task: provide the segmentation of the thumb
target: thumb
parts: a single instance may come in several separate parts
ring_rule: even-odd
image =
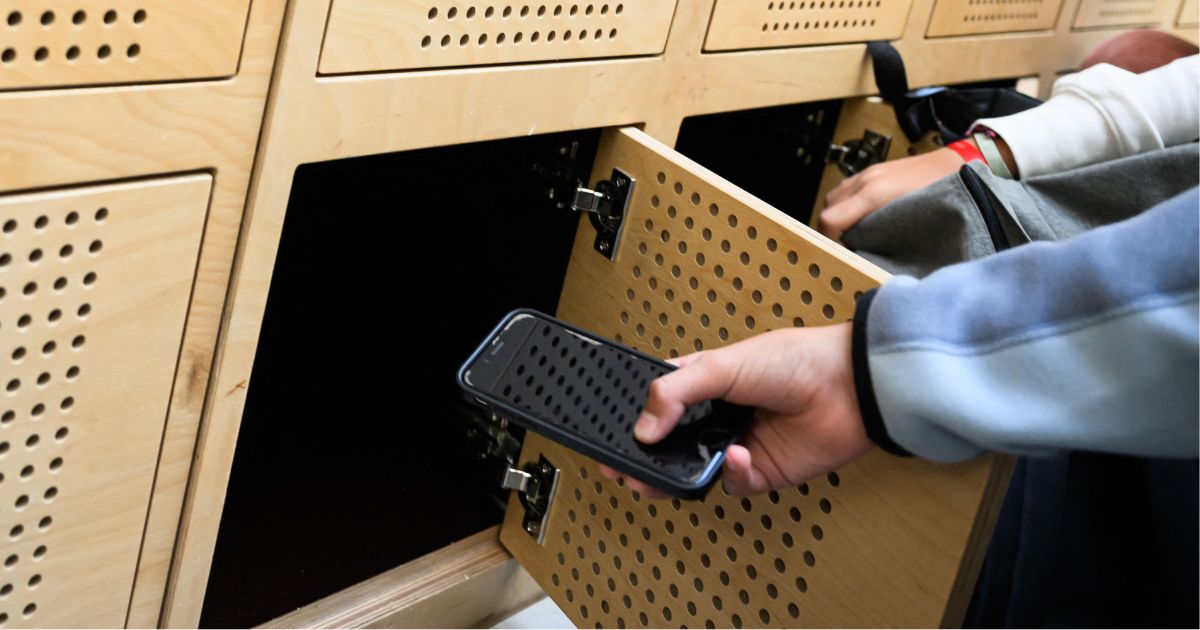
[[[687,406],[705,401],[724,397],[736,381],[736,372],[731,362],[722,358],[721,351],[710,351],[696,354],[682,367],[653,381],[650,385],[645,407],[634,428],[635,438],[644,443],[656,443],[668,435],[678,422]]]

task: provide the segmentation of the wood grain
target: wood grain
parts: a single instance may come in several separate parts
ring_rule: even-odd
[[[525,607],[543,595],[541,589],[500,544],[498,539],[499,527],[492,527],[453,544],[280,617],[261,626],[267,628],[361,628],[486,627],[510,613]]]
[[[321,73],[329,74],[444,67],[659,54],[663,50],[677,0],[544,5],[472,3],[450,4],[432,1],[396,2],[389,0],[339,0],[332,7],[319,68]]]
[[[0,504],[5,505],[5,573],[1,584],[0,617],[7,627],[123,627],[134,582],[169,399],[212,182],[210,175],[191,175],[107,186],[76,187],[51,192],[0,196],[0,344],[4,392],[0,406],[0,459],[5,462],[0,481]]]
[[[1190,35],[1189,41],[1196,41],[1195,27],[1200,24],[1200,0],[1184,0],[1181,6],[1177,20],[1177,25],[1181,27],[1188,27],[1187,30]]]
[[[1081,0],[1073,24],[1073,28],[1105,28],[1160,24],[1176,10],[1177,5],[1174,0]]]
[[[3,5],[3,36],[0,40],[0,90],[14,88],[38,88],[207,78],[229,76],[236,73],[250,0],[212,0],[201,3],[182,3],[165,0],[17,0]]]
[[[717,0],[705,42],[705,51],[717,51],[856,42],[899,38],[903,33],[913,0],[854,0],[847,2],[778,1],[766,2],[759,0]]]
[[[181,284],[186,295],[187,315],[178,349],[164,372],[173,376],[166,389],[170,404],[154,437],[158,464],[150,478],[153,488],[140,507],[138,559],[132,593],[124,594],[122,619],[105,623],[143,627],[159,625],[192,464],[225,295],[265,102],[284,5],[283,0],[241,2],[242,12],[229,36],[211,31],[212,21],[204,16],[228,10],[239,3],[222,0],[198,8],[192,24],[210,44],[204,48],[188,45],[175,52],[182,55],[203,55],[206,67],[219,68],[220,80],[47,90],[0,91],[0,119],[5,120],[5,132],[0,135],[0,192],[69,188],[112,181],[138,181],[176,172],[209,172],[213,189],[193,237],[199,239],[199,261]],[[150,9],[163,3],[138,4],[147,11],[144,29],[158,18],[183,12],[185,4],[173,3],[160,14]],[[199,588],[180,592],[192,605],[186,625],[197,623],[204,581]],[[71,24],[78,2],[65,13],[58,9],[67,3],[38,3],[39,10],[53,4],[56,14],[54,28]],[[116,11],[118,20],[131,19],[137,9],[125,2],[107,4]],[[62,616],[61,625],[99,624],[79,609],[79,617]],[[85,79],[89,85],[116,80],[95,72]],[[89,3],[87,24],[104,20],[104,10],[93,12]],[[23,24],[40,24],[40,14],[23,13]],[[159,404],[147,396],[138,403],[149,406]],[[7,30],[7,6],[0,26]],[[162,332],[151,328],[145,333],[154,337]],[[176,39],[197,40],[182,32]],[[120,364],[106,368],[120,373]]]
[[[1042,30],[1054,28],[1064,0],[1014,0],[1000,3],[981,0],[938,0],[930,19],[927,33],[929,37],[941,37],[976,34],[999,33]]]

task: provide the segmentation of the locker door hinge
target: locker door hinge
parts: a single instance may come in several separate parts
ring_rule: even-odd
[[[827,152],[826,161],[835,163],[845,176],[849,177],[861,171],[874,164],[885,161],[892,141],[892,137],[869,129],[864,132],[863,138],[849,141],[844,144],[831,144]]]
[[[594,246],[595,250],[614,261],[624,221],[632,195],[635,180],[619,169],[613,169],[611,178],[597,183],[593,190],[579,185],[576,189],[570,206],[573,211],[588,213],[592,224],[597,231]]]
[[[540,545],[544,538],[549,509],[557,488],[560,471],[542,455],[537,463],[530,462],[520,469],[509,467],[505,472],[501,480],[502,487],[515,491],[524,509],[523,528]]]

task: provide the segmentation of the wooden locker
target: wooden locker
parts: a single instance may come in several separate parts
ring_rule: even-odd
[[[189,175],[122,184],[0,196],[0,344],[4,392],[0,399],[0,503],[4,506],[5,570],[0,580],[0,622],[7,627],[124,627],[127,619],[182,334],[212,182],[210,175]]]
[[[727,497],[718,486],[703,501],[649,500],[599,475],[594,462],[532,434],[525,440],[522,463],[546,458],[560,473],[541,542],[522,527],[524,509],[512,496],[500,539],[578,627],[928,626],[961,624],[1010,471],[1008,459],[990,456],[950,466],[899,458],[877,451],[837,471],[794,488],[750,498]],[[674,356],[721,345],[774,328],[842,322],[852,317],[855,296],[887,279],[887,275],[640,132],[622,128],[607,133],[595,165],[597,178],[617,167],[637,181],[615,262],[594,251],[591,224],[580,224],[558,315],[568,321],[658,356]]]

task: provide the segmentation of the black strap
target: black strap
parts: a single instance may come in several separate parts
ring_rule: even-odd
[[[905,102],[905,96],[909,91],[905,67],[902,58],[896,48],[886,41],[874,41],[868,43],[867,50],[872,59],[876,85],[882,98],[896,107]]]
[[[914,100],[908,96],[909,90],[906,72],[903,60],[896,48],[886,41],[874,41],[868,43],[867,50],[872,59],[876,85],[881,97],[893,106],[898,124],[910,141],[915,142],[925,133],[918,121],[914,120],[909,112]]]

